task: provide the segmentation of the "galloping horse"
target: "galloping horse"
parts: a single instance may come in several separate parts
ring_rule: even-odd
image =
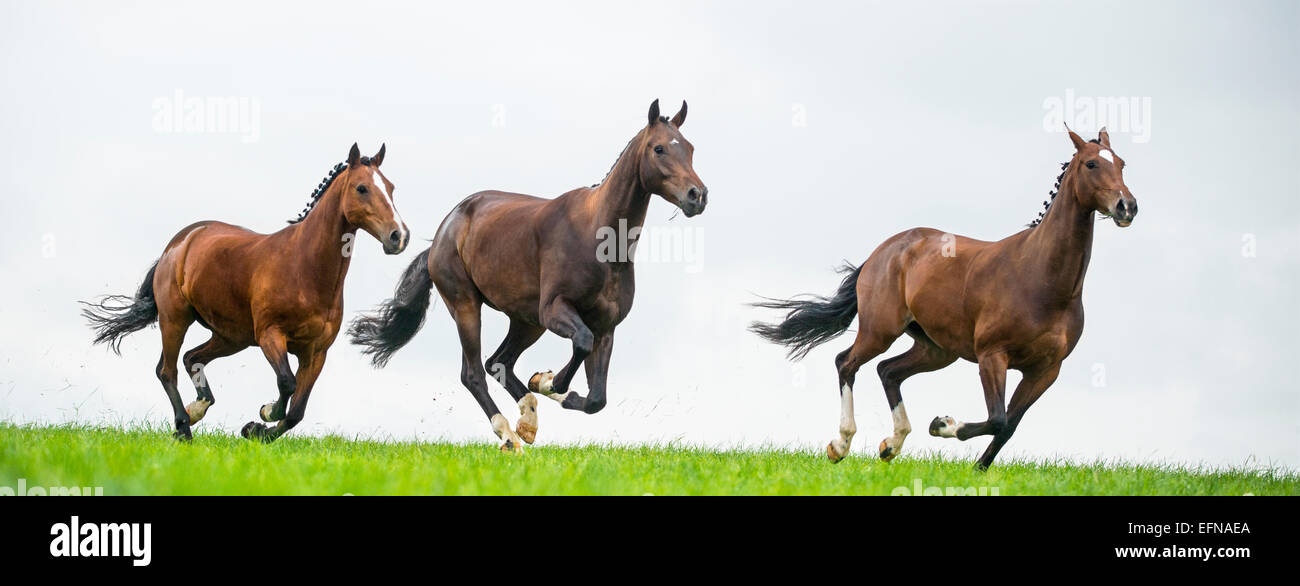
[[[273,428],[251,421],[240,432],[246,438],[271,442],[301,422],[310,393],[323,366],[327,351],[340,330],[343,311],[343,286],[357,229],[363,229],[382,243],[386,254],[400,254],[409,242],[409,231],[395,208],[391,194],[394,187],[379,170],[386,150],[383,145],[374,157],[362,157],[356,144],[352,146],[346,163],[337,165],[314,192],[306,210],[286,227],[268,236],[216,221],[195,222],[175,235],[150,270],[134,297],[109,296],[83,310],[96,334],[94,343],[106,343],[119,355],[122,338],[157,321],[162,335],[162,353],[156,372],[173,407],[177,440],[191,440],[191,425],[198,423],[215,401],[204,370],[211,361],[259,345],[276,374],[280,398],[259,410],[262,421],[279,423]],[[210,340],[184,353],[183,363],[194,384],[199,398],[183,405],[177,386],[177,357],[186,332],[195,320],[213,333]],[[287,354],[298,357],[298,372],[292,372]]]
[[[905,332],[915,340],[911,350],[880,363],[877,369],[892,413],[894,432],[879,444],[879,457],[887,462],[898,455],[911,428],[901,398],[900,384],[912,375],[938,370],[961,358],[978,363],[988,414],[987,421],[963,424],[950,417],[936,417],[930,425],[930,435],[965,440],[986,434],[994,437],[977,464],[986,470],[1016,429],[1026,411],[1056,379],[1062,362],[1075,346],[1083,329],[1082,287],[1092,248],[1095,212],[1110,217],[1120,228],[1131,225],[1138,205],[1122,179],[1124,161],[1114,154],[1104,128],[1095,141],[1086,141],[1067,129],[1076,151],[1060,177],[1044,214],[1030,228],[997,242],[980,241],[921,227],[898,234],[882,243],[860,267],[845,266],[847,276],[831,298],[773,300],[755,305],[789,311],[783,322],[775,325],[756,323],[750,328],[765,339],[789,347],[791,358],[802,358],[810,349],[841,334],[857,315],[859,327],[853,346],[836,356],[841,400],[840,436],[827,446],[828,457],[836,463],[847,455],[856,428],[853,411],[853,385],[858,368],[890,347]],[[1024,376],[1007,406],[1004,397],[1007,368],[1019,370]]]
[[[362,345],[379,368],[421,328],[429,305],[431,288],[434,284],[456,323],[462,348],[461,380],[484,410],[505,451],[522,451],[521,442],[533,443],[537,430],[536,393],[554,399],[565,408],[596,414],[606,403],[606,380],[615,327],[626,317],[632,305],[634,285],[632,260],[601,256],[602,238],[625,221],[630,241],[635,239],[644,221],[652,194],[658,194],[691,217],[704,211],[708,192],[692,168],[693,146],[679,132],[688,111],[685,102],[673,119],[660,118],[658,100],[649,107],[648,124],[632,138],[602,183],[574,190],[550,200],[516,193],[483,190],[461,201],[442,222],[429,249],[421,253],[407,268],[392,297],[374,314],[358,318],[349,330],[353,343]],[[512,372],[518,357],[548,330],[572,341],[572,358],[558,374],[536,373],[525,386]],[[486,362],[481,362],[480,323],[482,304],[507,314],[510,320],[507,337]],[[522,414],[514,431],[488,395],[485,367],[517,402]],[[584,362],[590,393],[585,397],[568,389],[572,378]]]

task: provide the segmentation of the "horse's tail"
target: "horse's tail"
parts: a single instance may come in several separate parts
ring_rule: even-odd
[[[813,348],[838,336],[848,329],[857,313],[856,284],[863,265],[854,266],[847,263],[838,270],[846,275],[835,294],[830,297],[811,296],[806,299],[792,299],[786,300],[774,299],[752,304],[757,307],[784,310],[788,311],[784,319],[775,325],[755,321],[748,329],[768,341],[789,347],[788,357],[797,360],[801,359]]]
[[[86,306],[81,312],[95,333],[93,344],[105,343],[111,350],[120,355],[120,344],[126,335],[141,330],[157,321],[158,313],[153,290],[153,280],[158,262],[154,261],[134,297],[115,295],[106,296],[95,302],[80,302]]]
[[[370,357],[374,366],[383,367],[395,352],[409,342],[423,325],[431,297],[432,280],[428,267],[430,249],[426,249],[411,262],[398,283],[393,298],[383,301],[375,312],[361,315],[353,321],[348,332],[353,344],[364,346],[362,352]]]

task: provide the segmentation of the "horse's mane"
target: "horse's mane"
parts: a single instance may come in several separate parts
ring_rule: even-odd
[[[1063,179],[1070,162],[1070,160],[1061,164],[1062,171],[1055,181],[1054,188],[1049,193],[1049,199],[1043,202],[1044,208],[1032,222],[1026,225],[1030,229],[1038,226],[1044,219],[1060,189],[1061,183]],[[1100,144],[1099,140],[1094,139],[1087,142]]]
[[[289,225],[299,223],[306,218],[320,199],[328,190],[337,176],[349,166],[345,163],[337,163],[329,172],[311,194],[307,205],[297,218],[288,221]],[[360,165],[367,166],[371,163],[369,157],[361,157],[360,161]]]
[[[600,186],[604,183],[635,140],[642,134],[639,130],[638,133],[631,138],[625,146],[600,182],[591,185],[590,187],[593,188]],[[665,123],[669,122],[669,118],[661,116],[660,121]]]

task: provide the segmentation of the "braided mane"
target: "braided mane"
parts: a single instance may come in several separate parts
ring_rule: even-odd
[[[1053,189],[1049,193],[1049,199],[1043,202],[1044,208],[1032,222],[1026,225],[1029,228],[1037,227],[1044,220],[1046,215],[1059,192],[1062,180],[1071,161],[1061,163],[1062,172],[1056,179]],[[1094,139],[1087,142],[1100,144],[1099,140]]]
[[[329,172],[311,194],[308,203],[298,217],[287,222],[290,224],[296,224],[302,222],[309,214],[339,174],[349,166],[345,163],[337,163]],[[367,167],[370,163],[370,157],[361,157],[359,164]]]

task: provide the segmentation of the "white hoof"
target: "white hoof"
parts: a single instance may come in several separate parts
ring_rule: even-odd
[[[957,438],[957,432],[962,424],[953,418],[948,416],[943,417],[936,417],[929,426],[929,434],[936,437]]]
[[[196,424],[202,420],[212,403],[204,399],[199,399],[187,405],[185,409],[190,419],[190,425]]]
[[[881,441],[878,447],[879,457],[883,462],[889,462],[901,453],[902,445],[902,441],[896,440],[892,436],[886,438]]]
[[[834,463],[837,463],[847,456],[849,449],[849,443],[841,439],[836,439],[828,444],[827,449],[827,455],[829,460]]]
[[[262,420],[269,423],[278,421],[272,417],[273,413],[274,403],[269,403],[262,406],[259,411],[259,415]]]
[[[510,426],[507,419],[502,415],[498,413],[491,418],[492,427],[494,432],[500,439],[504,440],[499,450],[505,452],[522,453],[523,449],[523,441],[515,431]]]

